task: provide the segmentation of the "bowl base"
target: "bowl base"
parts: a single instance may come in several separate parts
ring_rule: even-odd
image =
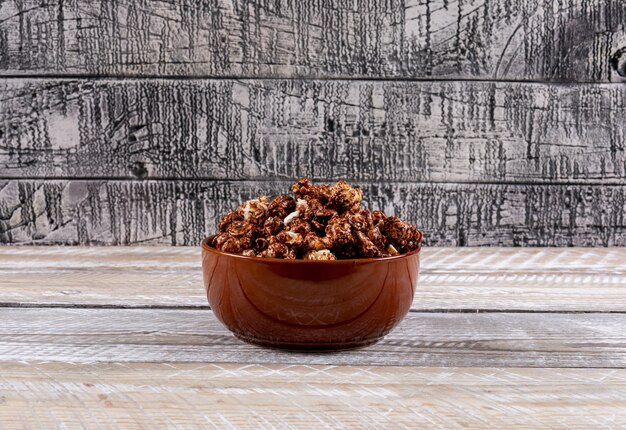
[[[304,351],[331,352],[356,349],[366,347],[374,344],[381,340],[383,337],[377,338],[360,340],[356,341],[345,341],[325,343],[288,342],[286,341],[262,339],[237,334],[233,334],[239,339],[248,343],[264,347],[275,349],[295,351]]]

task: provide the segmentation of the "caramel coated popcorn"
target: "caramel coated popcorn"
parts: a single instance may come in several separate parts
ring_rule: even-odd
[[[296,198],[284,195],[276,197],[271,201],[265,196],[246,201],[237,209],[227,214],[220,220],[217,234],[208,238],[209,245],[224,252],[259,257],[292,259],[325,260],[386,257],[410,252],[421,247],[422,231],[394,216],[388,217],[381,211],[369,211],[361,207],[362,191],[341,180],[333,184],[314,185],[308,178],[300,178],[291,188]]]

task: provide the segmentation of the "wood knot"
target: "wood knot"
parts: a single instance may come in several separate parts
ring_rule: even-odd
[[[612,56],[610,61],[612,69],[616,71],[620,76],[626,78],[626,46],[620,49]]]
[[[335,121],[331,118],[328,118],[326,121],[326,130],[331,133],[334,133],[336,129]]]
[[[148,170],[146,167],[145,163],[140,161],[136,161],[129,166],[130,171],[132,175],[139,179],[141,179],[145,178],[148,174]]]

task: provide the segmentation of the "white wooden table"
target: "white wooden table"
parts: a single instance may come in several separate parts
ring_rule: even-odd
[[[411,313],[398,328],[378,344],[365,349],[336,353],[292,353],[263,349],[240,342],[217,322],[207,305],[201,280],[199,248],[82,248],[0,247],[0,429],[25,428],[268,428],[508,428],[625,429],[626,425],[626,249],[424,249],[418,290]]]

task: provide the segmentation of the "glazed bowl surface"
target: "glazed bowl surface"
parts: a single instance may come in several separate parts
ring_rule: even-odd
[[[288,349],[313,349],[330,350],[354,348],[373,344],[390,332],[408,313],[416,290],[419,267],[419,250],[394,257],[329,261],[295,260],[249,257],[226,253],[210,248],[205,239],[202,243],[203,281],[210,307],[221,322],[241,340],[260,345]]]

